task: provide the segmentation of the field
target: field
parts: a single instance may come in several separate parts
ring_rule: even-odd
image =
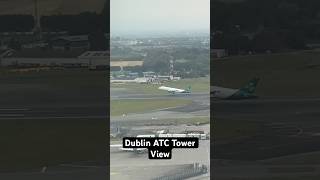
[[[77,161],[96,160],[101,160],[105,158],[106,154],[106,123],[105,121],[97,120],[74,120],[54,119],[52,120],[15,120],[1,121],[0,132],[1,132],[0,141],[1,146],[0,153],[0,171],[12,171],[34,169],[39,169],[45,165],[53,165]]]
[[[191,91],[195,93],[205,93],[205,92],[209,93],[210,87],[210,78],[208,77],[204,77],[204,78],[184,79],[177,81],[175,81],[167,82],[161,85],[177,88],[186,89],[190,86],[191,86]],[[125,84],[111,84],[111,88],[124,88],[128,90],[132,93],[156,94],[167,94],[167,92],[162,90],[157,90],[160,85],[148,84],[128,83]]]
[[[206,117],[200,116],[199,117],[185,118],[177,118],[163,119],[159,119],[152,121],[137,121],[123,122],[122,124],[125,126],[166,126],[183,125],[181,124],[190,125],[202,125],[209,124],[210,122],[210,117]]]
[[[78,69],[56,70],[50,70],[37,72],[33,71],[29,72],[15,72],[5,69],[0,69],[0,82],[3,84],[8,84],[9,86],[13,84],[26,85],[42,85],[46,87],[55,88],[62,88],[66,89],[71,88],[100,88],[107,87],[107,71],[90,71],[86,69]]]
[[[213,84],[218,86],[238,88],[245,84],[254,77],[258,77],[261,79],[257,88],[257,95],[262,96],[320,96],[320,82],[318,78],[320,75],[320,51],[301,51],[290,53],[262,55],[246,56],[230,57],[211,61],[211,75]]]
[[[115,116],[125,114],[133,113],[137,113],[150,112],[150,111],[159,109],[172,107],[183,106],[191,103],[192,101],[188,100],[178,99],[143,99],[133,100],[129,99],[131,100],[111,100],[111,113],[110,111],[111,116]]]
[[[80,118],[82,119],[68,118],[51,119],[49,118],[42,119],[38,117],[48,117],[55,116],[55,110],[59,110],[59,106],[70,106],[76,108],[79,106],[90,106],[89,104],[99,103],[105,99],[107,85],[106,72],[100,71],[76,70],[58,70],[35,72],[11,72],[5,69],[0,69],[0,105],[1,111],[0,130],[1,134],[0,139],[0,171],[15,171],[33,169],[38,171],[41,166],[48,165],[54,165],[71,162],[80,161],[93,160],[92,161],[105,159],[106,154],[107,124],[107,120],[103,119],[92,119]],[[29,118],[14,118],[6,119],[6,112],[2,109],[15,108],[20,107],[29,109],[34,114],[26,115]],[[38,107],[43,108],[44,113],[38,110],[32,111]],[[16,112],[24,116],[23,112]],[[68,115],[68,113],[59,115]]]

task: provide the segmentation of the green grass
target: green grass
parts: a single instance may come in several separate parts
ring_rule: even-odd
[[[57,165],[63,163],[92,160],[100,160],[105,158],[106,148],[106,137],[107,135],[106,130],[107,126],[105,121],[97,120],[62,119],[60,120],[55,119],[49,120],[16,120],[0,121],[0,130],[1,134],[0,139],[1,148],[0,149],[0,171],[15,171],[40,168],[45,165]]]
[[[189,100],[179,99],[136,99],[138,100],[132,99],[128,99],[130,100],[112,100],[110,101],[111,107],[111,111],[110,112],[111,116],[115,116],[124,114],[135,113],[141,113],[150,111],[158,109],[173,107],[182,106],[189,104],[193,101]]]
[[[220,60],[213,60],[211,63],[212,67],[211,71],[212,81],[215,85],[226,87],[239,88],[245,84],[254,77],[260,77],[261,79],[257,88],[257,95],[262,96],[320,96],[320,84],[317,77],[320,77],[320,64],[318,61],[320,58],[320,51],[301,51],[299,52],[278,54],[232,57],[224,58]]]
[[[209,92],[210,88],[210,81],[209,77],[204,77],[204,78],[184,79],[177,81],[173,81],[167,82],[162,85],[167,86],[168,86],[176,88],[187,89],[189,85],[190,87],[191,85],[191,91],[196,93],[205,92]],[[167,92],[162,90],[157,89],[161,85],[148,84],[128,83],[125,84],[111,84],[111,88],[123,88],[127,89],[127,91],[134,93],[157,94],[167,94]]]
[[[179,125],[183,124],[192,125],[200,125],[209,124],[210,122],[210,117],[194,117],[192,118],[187,118],[171,119],[165,119],[157,120],[157,122],[156,123],[160,125]],[[154,125],[154,122],[147,122],[146,124],[150,123],[150,124]]]
[[[1,146],[0,151],[0,171],[15,171],[31,169],[39,169],[44,165],[58,165],[58,164],[78,161],[97,160],[105,159],[107,146],[106,138],[108,135],[106,131],[107,125],[105,121],[90,119],[85,120],[79,119],[49,119],[35,120],[31,119],[19,120],[0,120],[0,142]],[[37,103],[40,101],[48,104],[56,102],[51,100],[71,93],[82,93],[85,95],[91,92],[105,92],[107,87],[106,72],[74,69],[75,70],[55,70],[36,72],[11,72],[7,69],[0,69],[0,82],[2,86],[0,92],[4,107],[27,105],[34,102]],[[16,99],[26,97],[34,100],[28,101],[24,104],[20,104],[20,100],[15,103]],[[9,105],[5,103],[7,100]]]
[[[210,117],[206,117],[201,116],[201,117],[183,118],[181,118],[159,119],[152,121],[133,121],[124,123],[125,126],[162,126],[179,125],[183,124],[192,125],[202,125],[210,123]]]
[[[3,84],[7,84],[34,85],[34,84],[52,88],[92,88],[96,87],[101,88],[106,88],[108,83],[106,78],[108,74],[106,71],[90,71],[87,69],[77,69],[55,70],[51,70],[36,72],[11,72],[7,69],[0,69],[0,82]]]

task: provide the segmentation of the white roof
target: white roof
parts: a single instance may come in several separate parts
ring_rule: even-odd
[[[85,52],[78,57],[78,58],[82,59],[93,58],[102,58],[104,59],[109,58],[110,53],[108,52],[110,51],[87,51]]]

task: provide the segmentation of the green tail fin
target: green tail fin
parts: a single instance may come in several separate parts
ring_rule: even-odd
[[[191,92],[191,86],[187,86],[189,87],[185,90],[188,92]]]
[[[234,94],[229,98],[232,99],[240,99],[249,98],[253,98],[258,97],[252,94],[255,92],[257,84],[258,84],[259,78],[255,78],[253,79],[247,84],[242,88],[241,88]]]
[[[251,80],[250,80],[248,84],[247,84],[242,88],[240,90],[241,93],[244,94],[253,94],[255,92],[257,84],[258,84],[259,80],[259,78],[255,78]]]

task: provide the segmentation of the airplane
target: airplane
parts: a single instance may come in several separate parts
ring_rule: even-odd
[[[165,90],[172,94],[180,93],[181,94],[190,94],[191,92],[191,86],[190,86],[186,89],[182,89],[174,88],[165,86],[161,86],[157,89],[161,90]]]
[[[239,89],[234,89],[222,87],[215,86],[211,86],[211,97],[219,99],[244,99],[257,98],[256,94],[255,96],[254,94],[256,87],[259,81],[259,78],[255,78],[251,80],[245,86]]]

